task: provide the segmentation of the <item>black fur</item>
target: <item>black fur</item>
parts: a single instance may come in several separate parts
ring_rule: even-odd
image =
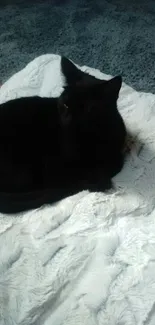
[[[122,81],[120,77],[116,77],[108,81],[101,81],[81,71],[70,61],[63,57],[61,61],[62,72],[66,79],[66,86],[60,98],[47,98],[33,97],[16,99],[0,105],[0,212],[9,213],[14,213],[40,207],[42,205],[48,203],[52,203],[56,201],[85,189],[92,191],[104,191],[111,187],[111,178],[120,171],[123,165],[123,157],[122,152],[126,135],[126,130],[122,118],[117,109],[117,100]]]

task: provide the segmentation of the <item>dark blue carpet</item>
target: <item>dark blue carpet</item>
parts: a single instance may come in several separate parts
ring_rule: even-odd
[[[109,74],[122,74],[125,82],[140,90],[155,92],[155,7],[154,0],[141,1],[125,0],[67,0],[45,0],[41,1],[15,0],[0,0],[0,80],[4,82],[10,76],[25,66],[25,64],[37,56],[47,53],[56,53],[65,55],[81,65],[85,64],[99,69]]]

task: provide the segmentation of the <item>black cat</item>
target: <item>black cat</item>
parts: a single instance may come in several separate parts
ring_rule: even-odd
[[[120,171],[123,165],[123,156],[122,152],[124,145],[126,134],[126,129],[122,118],[117,109],[117,100],[122,82],[121,77],[116,77],[108,81],[99,80],[81,71],[70,61],[63,57],[61,60],[61,70],[66,79],[66,86],[62,94],[59,98],[48,98],[32,97],[16,99],[0,105],[0,212],[9,213],[14,213],[39,207],[44,204],[52,203],[66,197],[74,194],[85,189],[92,191],[104,191],[111,187],[111,178]]]

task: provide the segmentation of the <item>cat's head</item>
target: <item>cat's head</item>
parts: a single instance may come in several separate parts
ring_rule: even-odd
[[[59,110],[62,126],[67,127],[72,127],[73,131],[80,136],[82,136],[84,141],[88,142],[88,139],[92,144],[92,146],[100,147],[100,150],[105,146],[109,147],[113,145],[115,149],[123,147],[126,135],[125,125],[121,116],[117,108],[117,101],[122,83],[122,78],[118,76],[108,81],[98,79],[80,71],[72,62],[65,58],[62,58],[62,70],[66,77],[68,86],[66,86],[59,100]],[[108,149],[112,151],[112,148]]]

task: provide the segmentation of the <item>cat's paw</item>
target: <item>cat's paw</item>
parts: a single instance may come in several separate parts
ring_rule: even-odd
[[[112,188],[112,184],[111,179],[106,179],[104,180],[103,180],[93,184],[89,184],[89,186],[88,190],[91,192],[104,192]]]

